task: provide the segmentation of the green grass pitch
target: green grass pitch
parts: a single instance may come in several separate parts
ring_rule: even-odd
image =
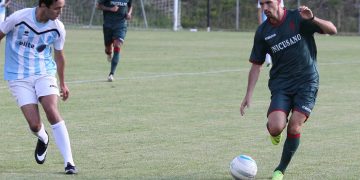
[[[90,30],[70,29],[67,33],[65,52],[67,61],[66,78],[71,94],[67,102],[60,102],[59,107],[68,127],[75,161],[79,169],[79,174],[69,179],[227,179],[232,179],[229,173],[229,163],[236,155],[243,154],[251,156],[257,161],[258,169],[257,179],[269,179],[280,158],[283,142],[278,146],[271,145],[265,125],[266,121],[266,113],[270,98],[267,84],[269,68],[264,67],[254,93],[252,105],[244,117],[240,116],[239,107],[246,90],[248,72],[250,67],[248,59],[252,47],[253,33],[225,32],[207,32],[129,31],[121,56],[121,60],[113,83],[105,82],[110,66],[105,57],[101,29]],[[286,173],[285,179],[352,179],[360,179],[360,109],[360,57],[360,37],[349,37],[316,35],[320,76],[320,86],[317,103],[310,118],[303,128],[301,144]],[[68,179],[63,173],[63,162],[60,154],[56,147],[51,133],[47,161],[42,165],[37,165],[33,156],[36,140],[29,130],[26,122],[7,88],[7,83],[0,77],[0,179]],[[4,55],[4,39],[0,46],[0,69],[3,73]],[[42,113],[46,128],[51,132],[49,124]]]

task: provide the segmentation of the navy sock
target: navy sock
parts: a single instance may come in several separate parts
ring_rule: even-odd
[[[279,170],[283,173],[284,173],[291,160],[297,149],[300,143],[300,134],[294,135],[289,134],[288,133],[287,138],[284,144],[282,155],[280,163],[276,169],[274,170]]]
[[[114,52],[111,63],[111,69],[110,74],[114,74],[116,70],[118,64],[120,60],[120,48],[116,49],[118,48],[114,48]]]

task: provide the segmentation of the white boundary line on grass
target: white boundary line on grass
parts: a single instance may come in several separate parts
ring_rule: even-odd
[[[186,76],[208,75],[213,74],[219,74],[224,73],[235,72],[248,71],[248,69],[235,69],[233,70],[225,70],[217,71],[199,72],[181,73],[176,73],[162,74],[158,74],[143,76],[138,76],[123,78],[118,78],[115,80],[134,80],[149,79],[153,79],[169,77]],[[78,84],[96,82],[102,82],[107,81],[104,79],[100,79],[102,80],[90,80],[76,81],[72,81],[66,82],[69,84]]]
[[[143,76],[136,76],[132,77],[122,78],[121,77],[116,79],[117,81],[120,80],[133,80],[150,79],[163,78],[168,77],[187,76],[207,75],[212,74],[219,74],[223,73],[236,72],[247,71],[250,69],[236,69],[232,70],[223,70],[217,71],[199,72],[181,73],[174,73],[162,74],[158,74]],[[104,79],[90,80],[86,80],[70,81],[65,82],[68,84],[82,84],[87,83],[102,82],[106,82],[108,81],[104,78]],[[4,89],[8,87],[5,86],[0,86],[0,89]]]
[[[225,70],[213,71],[199,72],[179,73],[158,74],[143,76],[138,76],[123,78],[117,78],[117,80],[132,80],[151,79],[162,78],[169,77],[188,76],[206,75],[215,74],[227,73],[232,72],[236,72],[249,71],[249,68],[245,69],[233,69]],[[87,83],[102,82],[106,82],[106,79],[98,79],[96,80],[86,80],[72,81],[68,81],[65,83],[70,84],[82,84]],[[360,62],[330,62],[328,63],[317,63],[320,65],[335,65],[354,64],[360,64]],[[8,87],[5,86],[0,86],[0,89],[4,89]]]
[[[200,72],[180,73],[159,74],[158,74],[143,76],[139,76],[123,78],[117,78],[117,80],[133,80],[150,79],[163,78],[168,77],[187,76],[193,76],[204,75],[217,74],[233,72],[236,72],[249,71],[249,68],[245,69],[233,69],[214,71]],[[98,82],[103,82],[107,81],[103,79],[99,80],[88,80],[76,81],[72,81],[66,82],[69,84],[80,84]],[[334,62],[332,63],[317,63],[320,65],[332,65],[351,64],[360,64],[360,62]]]

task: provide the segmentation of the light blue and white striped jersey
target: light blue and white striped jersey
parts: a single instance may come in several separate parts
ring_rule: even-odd
[[[37,21],[35,16],[36,8],[25,8],[14,13],[10,16],[0,25],[0,29],[6,36],[5,60],[4,75],[4,80],[10,80],[21,79],[35,75],[43,75],[47,74],[52,75],[56,75],[56,65],[52,53],[52,47],[57,50],[62,50],[64,46],[66,33],[63,23],[57,19],[53,21],[51,20],[45,23],[41,23]]]

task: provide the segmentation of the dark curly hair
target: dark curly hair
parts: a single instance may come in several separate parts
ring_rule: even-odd
[[[58,0],[39,0],[39,8],[43,2],[46,6],[48,8],[55,2]]]

